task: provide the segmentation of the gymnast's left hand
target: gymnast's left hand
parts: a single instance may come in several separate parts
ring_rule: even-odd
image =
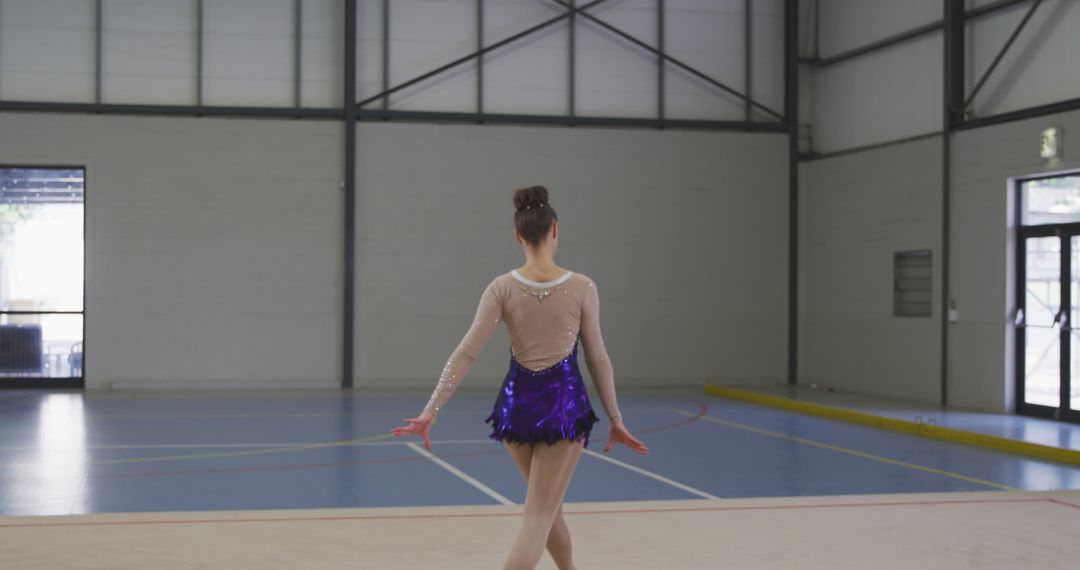
[[[648,455],[648,447],[642,442],[631,435],[621,420],[610,424],[609,436],[608,443],[602,452],[606,453],[615,447],[616,443],[622,443],[641,455]]]
[[[408,425],[392,428],[392,433],[397,436],[401,436],[417,434],[421,436],[425,449],[430,450],[431,446],[429,436],[430,426],[434,423],[435,419],[433,415],[425,411],[415,418],[402,418]]]

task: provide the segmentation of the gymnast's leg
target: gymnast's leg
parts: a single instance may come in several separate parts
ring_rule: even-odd
[[[533,570],[539,562],[554,522],[583,448],[583,441],[561,440],[550,446],[545,443],[533,444],[522,526],[504,565],[504,570]]]
[[[559,509],[548,535],[546,547],[556,564],[559,570],[574,570],[572,559],[572,549],[570,533],[562,513],[562,502],[560,501]],[[508,442],[507,450],[528,484],[533,448],[533,444],[520,445]]]

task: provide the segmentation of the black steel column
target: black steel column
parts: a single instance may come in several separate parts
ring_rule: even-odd
[[[568,44],[568,104],[568,116],[572,118],[576,115],[576,17],[576,13],[572,13],[569,17],[568,26],[569,33]],[[571,7],[576,6],[576,0],[569,0]]]
[[[196,106],[200,108],[203,104],[203,60],[204,38],[204,11],[203,0],[196,0],[196,55],[195,59],[196,71]]]
[[[745,58],[744,63],[744,82],[745,106],[744,111],[745,115],[745,119],[748,123],[752,120],[752,105],[751,103],[753,95],[752,86],[752,27],[753,23],[752,12],[752,0],[745,0],[744,5],[744,38],[745,42],[744,51]]]
[[[484,90],[483,59],[482,53],[477,58],[477,91],[476,95],[477,103],[477,114],[483,114],[484,108],[483,94]],[[484,47],[484,0],[477,0],[477,16],[476,20],[477,28],[477,51],[481,53]]]
[[[357,15],[356,0],[345,0],[345,38],[343,115],[345,132],[344,207],[345,212],[343,336],[342,388],[353,388],[353,348],[355,269],[355,212],[356,110],[356,41]]]
[[[103,0],[97,0],[95,3],[95,18],[96,22],[95,29],[95,102],[99,104],[102,102],[102,85],[103,63],[102,57],[103,47]]]
[[[665,79],[666,72],[665,67],[665,61],[662,56],[658,56],[658,107],[657,118],[662,121],[665,117],[665,94],[666,90]],[[660,53],[666,53],[666,44],[665,31],[666,27],[665,18],[666,9],[665,4],[665,0],[658,0],[657,21],[658,25],[657,29],[658,39],[657,48]]]
[[[789,190],[788,281],[788,363],[787,372],[788,384],[797,384],[798,344],[797,328],[798,294],[798,136],[799,132],[798,113],[798,57],[799,53],[798,29],[798,0],[785,0],[784,41],[785,56],[784,61],[785,117],[788,130],[788,186]]]
[[[950,205],[951,175],[951,133],[953,126],[962,123],[964,115],[964,36],[965,17],[964,0],[946,0],[944,5],[943,44],[943,112],[942,135],[942,197],[941,270],[942,293],[940,307],[940,405],[945,408],[948,404],[948,331],[950,300],[949,266],[950,262]]]
[[[293,57],[293,85],[294,91],[293,95],[294,107],[298,108],[302,107],[302,71],[301,67],[302,53],[303,6],[302,5],[302,0],[294,0],[294,34]]]
[[[383,0],[382,6],[382,92],[385,93],[390,90],[390,79],[389,75],[390,59],[390,4],[389,0]],[[388,110],[389,106],[389,96],[387,95],[382,98],[382,106],[383,110]]]

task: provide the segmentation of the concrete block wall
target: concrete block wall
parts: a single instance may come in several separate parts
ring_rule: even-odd
[[[521,248],[513,239],[512,190],[537,183],[547,186],[560,220],[559,265],[590,275],[598,283],[605,340],[620,385],[698,386],[705,380],[734,384],[783,382],[786,368],[787,213],[786,138],[781,134],[716,133],[576,128],[362,123],[358,135],[357,386],[431,386],[471,322],[483,287],[496,275],[524,264]],[[463,386],[498,386],[506,372],[510,354],[505,328],[500,328],[480,355]]]
[[[935,403],[938,392],[940,300],[935,296],[932,302],[932,317],[893,317],[893,256],[896,251],[932,249],[933,291],[940,292],[941,139],[937,137],[800,164],[800,350],[800,384],[817,383],[849,390]]]
[[[958,406],[1000,412],[1012,411],[1015,407],[1014,332],[1012,321],[1016,306],[1013,280],[1015,275],[1014,178],[1057,172],[1080,172],[1080,147],[1070,143],[1080,132],[1080,110],[956,133],[953,140],[953,194],[951,287],[960,315],[958,322],[950,325],[949,370],[951,399]],[[1065,130],[1064,158],[1047,162],[1039,156],[1040,132],[1047,127],[1057,125]]]
[[[521,265],[523,256],[512,236],[512,190],[537,183],[548,185],[561,218],[560,264],[593,277],[601,288],[605,337],[621,384],[677,385],[782,381],[786,359],[786,140],[784,135],[569,128],[361,123],[358,127],[356,385],[368,387],[429,387],[471,321],[482,287],[495,275]],[[335,122],[167,117],[136,117],[1,113],[0,164],[87,166],[86,371],[88,388],[159,388],[334,387],[340,385],[342,248],[341,125]],[[505,332],[498,332],[473,369],[468,386],[498,385],[509,358]]]
[[[940,132],[942,120],[943,32],[937,31],[825,67],[814,67],[800,96],[809,110],[801,115],[811,126],[814,151],[828,153]],[[1080,53],[1080,42],[1075,42],[1075,31],[1080,25],[1080,3],[1070,0],[1048,0],[1041,4],[976,96],[969,109],[977,118],[1073,99],[1080,93],[1080,74],[1076,73],[1074,62]],[[829,57],[944,19],[943,3],[936,0],[818,0],[800,6],[809,14],[818,9],[820,57]],[[1030,3],[1018,3],[967,22],[965,34],[965,93],[970,93],[1031,7]],[[986,5],[989,0],[967,1],[967,10]],[[812,35],[812,26],[803,36]]]
[[[333,387],[340,383],[340,354],[342,254],[341,125],[333,122],[0,113],[0,164],[86,166],[86,306],[85,371],[87,388],[253,387]]]
[[[803,383],[815,382],[866,393],[936,404],[940,401],[941,223],[941,138],[930,138],[801,163],[800,294],[800,378]],[[1014,332],[1011,322],[1015,309],[1015,275],[1014,178],[1080,170],[1080,151],[1067,143],[1071,132],[1080,132],[1080,110],[958,132],[952,140],[950,291],[960,317],[948,327],[948,387],[950,407],[1008,414],[1015,409]],[[933,249],[933,318],[891,317],[891,255],[895,249]],[[1039,157],[1039,135],[1044,128],[1056,125],[1065,128],[1065,158],[1049,162]]]

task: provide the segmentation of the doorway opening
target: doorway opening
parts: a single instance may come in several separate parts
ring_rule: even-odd
[[[0,166],[0,388],[82,388],[85,384],[85,275],[85,168],[62,166]]]
[[[1016,180],[1015,190],[1017,239],[1016,312],[1014,316],[1016,331],[1016,391],[1017,413],[1080,423],[1080,172]]]

